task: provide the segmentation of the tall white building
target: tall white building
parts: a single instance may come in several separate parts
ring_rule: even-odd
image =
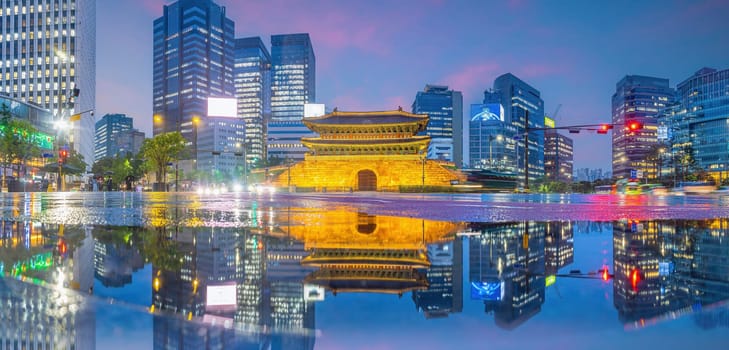
[[[91,111],[95,107],[96,0],[0,0],[0,75],[0,93],[16,99],[33,103],[53,112],[56,120],[65,119],[80,112],[86,112],[79,118],[73,118],[71,131],[62,140],[72,144],[74,149],[82,155],[90,168],[94,158],[94,119]],[[74,89],[78,89],[78,97],[74,97]]]

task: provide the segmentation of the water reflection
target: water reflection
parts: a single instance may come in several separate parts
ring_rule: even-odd
[[[92,348],[96,326],[96,308],[88,300],[106,300],[111,297],[93,290],[94,280],[107,289],[149,289],[143,299],[125,300],[132,310],[143,310],[152,317],[151,342],[155,348],[228,348],[313,349],[318,338],[317,308],[350,295],[360,298],[389,294],[382,309],[406,301],[425,319],[443,318],[462,319],[464,309],[478,307],[478,317],[508,331],[538,323],[542,309],[562,298],[557,288],[570,288],[570,281],[599,301],[601,285],[610,289],[616,326],[638,328],[689,315],[699,328],[728,327],[729,271],[729,220],[689,221],[684,220],[593,222],[554,222],[461,223],[375,215],[344,210],[315,211],[304,208],[273,209],[254,205],[249,209],[222,214],[193,208],[154,208],[148,227],[47,225],[23,221],[2,221],[0,233],[0,304],[0,344],[55,344],[54,348]],[[594,234],[605,238],[606,261],[598,261],[589,255],[604,249],[582,245],[583,256],[575,243]],[[204,222],[224,219],[236,225],[209,227]],[[145,269],[151,277],[138,279]]]

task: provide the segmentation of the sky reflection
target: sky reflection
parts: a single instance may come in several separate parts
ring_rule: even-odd
[[[3,221],[0,239],[0,258],[4,278],[0,280],[0,329],[11,330],[0,336],[11,340],[42,323],[47,330],[74,329],[69,339],[80,348],[167,348],[194,347],[205,342],[221,348],[323,349],[480,348],[613,348],[627,346],[678,348],[690,345],[716,349],[728,340],[729,267],[724,258],[729,251],[729,220],[671,220],[448,222],[416,218],[375,215],[364,211],[306,209],[302,207],[276,207],[258,201],[254,210],[239,210],[236,216],[203,210],[157,207],[158,226],[85,226]],[[239,223],[229,227],[180,225],[198,216],[232,219]],[[16,322],[33,307],[41,323]],[[37,264],[35,257],[50,253],[49,263]],[[607,267],[612,279],[601,281],[603,266]],[[65,276],[60,288],[56,280],[58,275]],[[68,296],[57,298],[58,288]],[[92,333],[95,343],[84,342]],[[638,280],[632,281],[633,271],[638,271]]]

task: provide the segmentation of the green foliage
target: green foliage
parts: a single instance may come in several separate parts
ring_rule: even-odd
[[[12,119],[8,108],[4,103],[0,109],[0,132],[3,132],[0,136],[0,164],[5,168],[15,165],[20,172],[21,167],[25,167],[25,163],[28,159],[41,156],[41,150],[33,141],[33,135],[38,132],[31,124],[23,120]],[[4,187],[5,181],[5,176],[2,180]]]
[[[157,183],[165,183],[168,170],[168,164],[178,160],[184,150],[185,144],[185,140],[179,132],[171,132],[157,135],[153,138],[145,140],[140,150],[141,155],[149,169],[155,172],[155,179]]]

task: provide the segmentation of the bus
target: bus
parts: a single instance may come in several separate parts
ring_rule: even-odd
[[[617,194],[616,185],[599,185],[594,187],[594,192],[597,194]]]
[[[673,191],[677,193],[692,194],[701,194],[710,193],[716,190],[716,186],[714,182],[708,181],[685,181],[681,182],[678,182],[674,188]]]
[[[641,188],[640,183],[632,179],[621,179],[616,182],[616,192],[622,194],[626,194],[630,195],[641,194],[642,192]]]

